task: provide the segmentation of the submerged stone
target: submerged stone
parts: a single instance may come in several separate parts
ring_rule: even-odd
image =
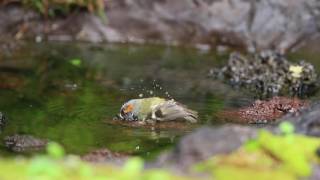
[[[22,88],[26,83],[26,80],[20,75],[16,73],[4,72],[0,72],[0,89],[18,89]]]
[[[127,155],[115,152],[113,152],[106,148],[102,149],[100,149],[92,151],[82,156],[81,159],[85,161],[96,163],[111,163],[121,165],[127,160],[129,156]]]
[[[317,86],[317,75],[313,65],[304,61],[301,61],[297,63],[289,62],[283,55],[270,51],[265,51],[258,54],[248,57],[243,56],[238,53],[232,53],[229,58],[227,65],[222,68],[216,69],[212,69],[210,72],[210,76],[227,81],[233,86],[238,87],[244,87],[254,92],[256,92],[259,97],[270,97],[278,95],[287,95],[287,94],[300,96],[304,96],[313,93]]]
[[[4,141],[5,147],[14,152],[20,152],[18,153],[25,152],[40,151],[44,149],[45,148],[47,144],[47,140],[37,138],[30,135],[21,135],[15,134],[17,135],[10,136],[6,136],[4,139]]]

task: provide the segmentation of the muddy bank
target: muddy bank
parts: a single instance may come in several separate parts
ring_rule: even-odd
[[[297,98],[275,97],[271,99],[266,101],[261,100],[257,100],[250,106],[234,110],[227,110],[220,112],[217,116],[227,122],[246,123],[261,123],[265,124],[274,122],[277,119],[287,114],[295,115],[297,116],[301,111],[309,106],[309,102],[301,100]]]
[[[100,18],[85,12],[76,12],[67,17],[58,17],[51,19],[45,19],[33,11],[21,8],[19,4],[9,4],[0,8],[0,33],[6,38],[9,36],[18,39],[30,38],[40,42],[44,39],[65,41],[76,40],[95,42],[134,42],[138,43],[151,42],[174,44],[202,44],[211,46],[224,45],[230,45],[235,47],[239,47],[251,50],[258,49],[273,48],[284,52],[290,49],[298,47],[319,35],[319,16],[320,2],[313,0],[304,1],[294,0],[279,1],[275,0],[261,1],[230,1],[226,0],[220,1],[190,0],[178,2],[153,0],[140,0],[134,1],[121,0],[117,1],[107,1],[105,11],[108,22],[103,22]]]

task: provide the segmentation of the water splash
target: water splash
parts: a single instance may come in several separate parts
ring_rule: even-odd
[[[165,90],[166,89],[155,80],[152,80],[152,83],[150,88],[147,88],[148,83],[143,79],[140,79],[140,83],[142,83],[136,88],[131,88],[129,89],[134,89],[138,91],[138,93],[137,93],[139,98],[148,97],[155,97],[153,96],[163,97],[169,99],[173,99],[169,92]]]

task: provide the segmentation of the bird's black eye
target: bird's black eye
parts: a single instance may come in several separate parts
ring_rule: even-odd
[[[163,114],[161,110],[160,109],[155,112],[156,117],[163,117]]]

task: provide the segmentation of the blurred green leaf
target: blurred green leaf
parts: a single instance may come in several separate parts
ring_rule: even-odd
[[[71,62],[70,63],[73,65],[77,67],[81,66],[82,63],[81,59],[73,59],[69,61]]]
[[[319,138],[309,137],[292,133],[285,136],[274,135],[270,132],[262,129],[255,140],[250,140],[237,150],[229,154],[223,154],[217,155],[197,165],[198,170],[201,172],[205,171],[210,173],[218,179],[228,179],[232,180],[235,176],[238,179],[280,179],[297,179],[310,176],[312,172],[312,164],[318,163],[315,151],[320,146],[320,142]],[[286,133],[293,132],[290,122],[288,126],[283,124]]]
[[[132,175],[136,175],[142,171],[143,169],[144,164],[143,159],[135,157],[137,158],[132,158],[127,161],[123,168],[123,169],[126,173],[127,174]]]
[[[62,176],[63,171],[59,165],[54,161],[45,156],[41,156],[33,159],[28,167],[28,175],[34,178],[35,177],[39,176],[40,177],[47,177],[46,179],[48,179],[48,177],[52,178],[57,178],[61,176]]]
[[[258,150],[260,146],[259,147],[259,143],[255,140],[251,140],[247,141],[244,145],[245,149],[249,151],[254,151]]]
[[[146,179],[157,180],[171,180],[172,178],[168,172],[164,170],[153,170],[149,172],[150,173],[146,175]]]
[[[258,140],[262,147],[274,156],[281,160],[283,163],[284,168],[291,172],[296,174],[299,176],[303,176],[305,177],[311,175],[311,166],[310,161],[313,155],[315,157],[315,149],[319,146],[320,142],[318,139],[310,138],[303,136],[296,135],[290,134],[289,139],[285,136],[286,137],[280,136],[275,136],[271,133],[267,131],[261,131]]]
[[[281,122],[279,126],[280,130],[283,134],[288,134],[286,135],[294,133],[294,125],[291,123],[287,121],[283,121],[285,122]]]
[[[50,157],[57,158],[57,159],[59,158],[63,158],[65,154],[63,147],[57,143],[53,142],[49,142],[47,146],[47,152]]]

